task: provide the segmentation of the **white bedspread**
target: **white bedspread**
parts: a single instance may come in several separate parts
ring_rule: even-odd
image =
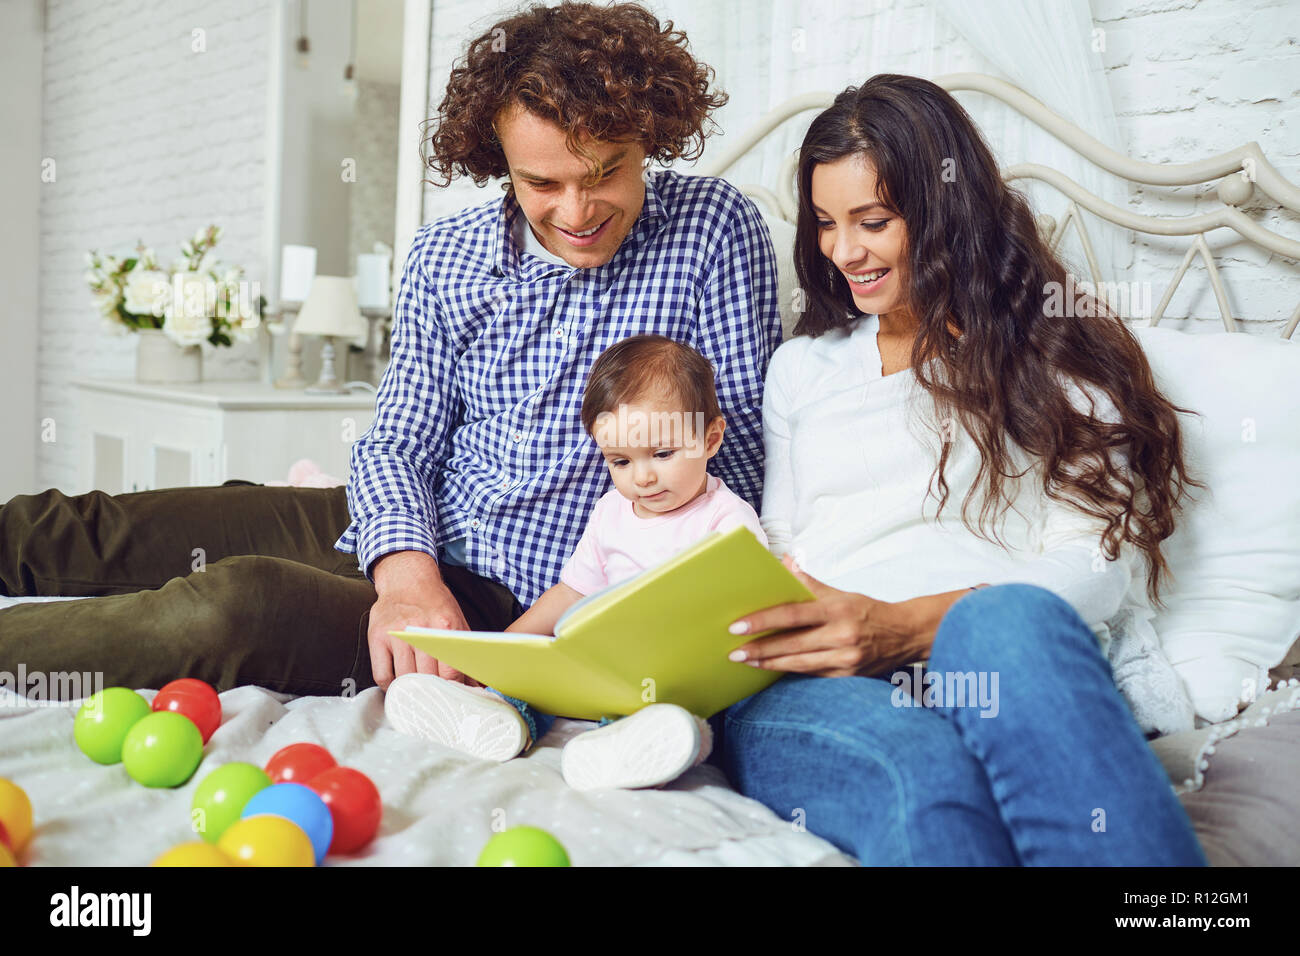
[[[175,790],[149,789],[131,780],[121,765],[95,765],[76,748],[71,730],[77,706],[28,701],[0,687],[0,775],[21,785],[32,799],[37,828],[24,861],[30,865],[146,865],[175,844],[196,838],[190,827],[190,799],[203,776],[222,764],[240,759],[262,767],[277,750],[293,742],[312,742],[325,746],[340,763],[365,772],[379,788],[384,808],[380,834],[368,849],[352,857],[327,857],[326,865],[473,865],[483,844],[501,827],[527,823],[548,830],[566,846],[574,865],[838,865],[852,862],[829,844],[732,791],[721,772],[706,764],[662,790],[577,792],[567,787],[559,772],[560,748],[569,735],[591,725],[562,719],[529,755],[502,764],[488,763],[399,734],[384,721],[382,692],[372,687],[353,698],[288,696],[249,686],[222,693],[223,723],[205,747],[203,760],[192,779]]]

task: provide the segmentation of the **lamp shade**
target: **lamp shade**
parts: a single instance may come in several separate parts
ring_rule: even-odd
[[[367,325],[359,310],[353,278],[317,275],[292,330],[299,334],[353,338],[367,334]]]

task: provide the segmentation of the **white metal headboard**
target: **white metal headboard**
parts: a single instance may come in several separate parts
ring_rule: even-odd
[[[1300,213],[1300,189],[1281,175],[1254,141],[1192,163],[1154,164],[1137,160],[1114,151],[1012,84],[988,75],[962,72],[938,77],[933,81],[948,91],[976,91],[992,96],[1025,116],[1095,165],[1130,182],[1161,186],[1199,185],[1218,179],[1217,198],[1220,207],[1195,216],[1163,217],[1138,214],[1108,203],[1051,167],[1024,162],[1004,169],[1004,180],[1034,179],[1051,185],[1069,201],[1059,220],[1047,215],[1039,216],[1039,226],[1055,250],[1073,223],[1094,281],[1100,288],[1104,282],[1080,208],[1122,228],[1152,235],[1193,237],[1179,268],[1161,297],[1149,324],[1157,325],[1195,255],[1202,257],[1226,330],[1238,331],[1220,274],[1204,235],[1213,229],[1229,228],[1251,244],[1300,263],[1300,242],[1263,227],[1240,210],[1256,190],[1293,212]],[[777,127],[800,113],[827,108],[834,101],[835,93],[810,93],[791,98],[774,109],[697,171],[705,175],[720,176]],[[795,172],[798,154],[793,153],[783,162],[775,190],[759,185],[740,185],[742,191],[762,202],[783,219],[793,224],[797,215]],[[1300,322],[1300,301],[1280,334],[1289,339]]]

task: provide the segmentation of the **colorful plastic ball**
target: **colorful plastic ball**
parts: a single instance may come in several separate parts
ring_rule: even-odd
[[[306,833],[295,823],[280,816],[268,814],[244,818],[231,825],[218,841],[217,847],[241,865],[283,867],[312,867],[316,859],[312,843]]]
[[[0,868],[18,867],[18,865],[16,857],[7,845],[0,844]]]
[[[4,833],[4,839],[0,841],[10,849],[15,856],[20,855],[26,846],[31,836],[33,828],[33,812],[31,802],[24,790],[16,784],[5,778],[0,778],[0,827]]]
[[[74,738],[81,751],[97,763],[108,765],[118,763],[122,758],[123,743],[132,727],[151,712],[149,702],[132,690],[122,687],[110,687],[91,695],[82,705],[74,719]]]
[[[202,841],[194,841],[181,844],[165,852],[152,863],[153,867],[230,867],[238,865],[236,861],[219,848]]]
[[[312,778],[306,785],[318,794],[329,809],[333,821],[334,833],[328,852],[345,854],[359,851],[373,839],[378,829],[382,814],[382,805],[379,792],[371,780],[361,772],[349,767],[334,767]]]
[[[192,720],[200,731],[204,745],[221,724],[222,710],[217,692],[206,682],[190,677],[170,682],[162,687],[151,703],[151,707],[154,712],[168,711],[181,714]]]
[[[295,783],[279,783],[260,791],[249,800],[241,814],[242,819],[266,814],[277,815],[293,822],[307,834],[313,848],[315,862],[319,864],[324,858],[332,841],[334,827],[330,810],[318,794],[303,784]]]
[[[4,846],[10,849],[13,848],[12,842],[6,829],[2,821],[0,823],[0,846]]]
[[[335,760],[325,748],[311,743],[290,744],[276,752],[266,765],[266,770],[273,783],[291,782],[304,784],[317,775],[337,765]]]
[[[128,773],[138,782],[148,787],[176,787],[187,781],[192,775],[202,759],[203,743],[199,730],[189,718],[170,712],[155,712],[143,717],[129,731],[122,747],[122,760]]]
[[[477,866],[558,867],[570,867],[570,860],[563,846],[550,834],[543,830],[528,826],[515,826],[493,836],[483,848],[477,862]]]
[[[196,788],[192,803],[192,818],[203,840],[214,845],[228,827],[239,819],[245,806],[255,794],[271,786],[271,779],[262,769],[252,764],[241,762],[233,762],[224,765],[209,773]]]

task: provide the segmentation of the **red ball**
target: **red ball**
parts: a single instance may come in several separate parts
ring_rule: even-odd
[[[335,767],[320,774],[308,781],[307,786],[319,795],[330,811],[334,826],[333,837],[329,849],[330,853],[352,853],[365,847],[374,837],[378,829],[382,813],[382,804],[378,790],[367,776],[357,770],[346,767]]]
[[[290,744],[276,752],[268,762],[265,768],[273,783],[295,782],[301,784],[306,784],[315,776],[336,766],[336,761],[324,747],[309,743]]]
[[[202,740],[205,745],[221,723],[222,709],[217,692],[207,683],[199,679],[185,678],[170,682],[162,687],[151,703],[152,710],[156,712],[168,711],[180,714],[190,719],[200,731]]]

